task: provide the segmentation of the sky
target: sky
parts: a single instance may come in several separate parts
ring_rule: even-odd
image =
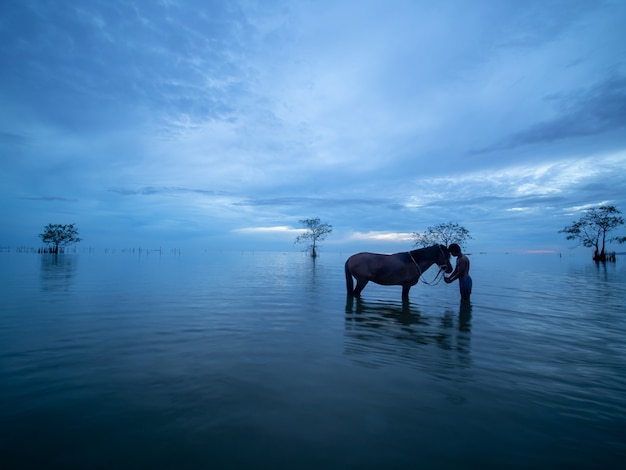
[[[0,2],[0,246],[40,246],[39,234],[47,223],[77,224],[84,248],[148,247],[291,251],[304,219],[317,217],[334,227],[322,250],[398,252],[413,247],[411,235],[440,223],[455,222],[470,230],[469,252],[567,251],[576,245],[557,232],[593,207],[609,203],[626,213],[626,2],[621,0],[502,1],[438,0],[232,0],[74,1],[7,0]]]

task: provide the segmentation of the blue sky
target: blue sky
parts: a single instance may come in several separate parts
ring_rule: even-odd
[[[467,245],[470,251],[566,250],[573,244],[556,232],[578,217],[583,209],[609,203],[626,210],[626,1],[419,1],[415,0],[279,1],[66,1],[8,0],[0,3],[0,149],[3,167],[0,173],[0,246],[38,246],[38,235],[46,223],[77,223],[85,247],[184,247],[293,250],[300,219],[318,217],[335,228],[323,247],[329,250],[403,251],[411,246],[410,233],[443,222],[455,222],[467,227],[475,238]]]

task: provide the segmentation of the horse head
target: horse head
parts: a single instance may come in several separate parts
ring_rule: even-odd
[[[439,268],[447,274],[451,273],[454,270],[450,262],[450,253],[447,247],[443,245],[439,245],[440,252],[440,256],[437,262]]]

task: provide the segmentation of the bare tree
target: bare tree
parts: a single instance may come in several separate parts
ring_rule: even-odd
[[[435,244],[442,244],[447,247],[452,243],[456,243],[463,247],[464,247],[466,241],[473,238],[468,230],[464,227],[452,222],[442,223],[427,228],[425,232],[421,233],[417,232],[413,232],[412,236],[415,246],[421,246],[426,247]]]
[[[325,240],[326,236],[332,232],[332,225],[325,223],[321,223],[320,218],[313,218],[311,219],[303,219],[298,221],[305,226],[306,231],[297,237],[294,243],[304,243],[308,244],[308,250],[310,251],[312,259],[317,257],[317,252],[318,242]]]
[[[610,242],[625,243],[626,237],[615,236],[607,239],[607,233],[624,224],[624,219],[618,214],[622,213],[614,206],[601,206],[599,207],[586,210],[584,215],[577,221],[559,231],[559,233],[565,233],[568,240],[579,240],[584,246],[589,248],[594,247],[594,252],[593,259],[596,261],[606,261],[605,245]]]
[[[44,243],[52,246],[51,252],[58,253],[60,248],[82,241],[78,236],[78,231],[74,224],[63,225],[61,224],[49,224],[44,227],[44,232],[38,235]]]

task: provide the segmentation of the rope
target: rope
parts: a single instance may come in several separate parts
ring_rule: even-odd
[[[425,285],[434,286],[441,282],[443,275],[444,269],[439,265],[439,269],[433,280],[429,282],[423,279],[422,276],[423,272],[418,264],[413,257],[410,251],[408,251],[409,256],[416,266],[418,270],[419,274],[418,279],[422,281]]]

